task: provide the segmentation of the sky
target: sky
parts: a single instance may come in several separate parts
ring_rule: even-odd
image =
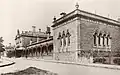
[[[14,39],[17,33],[17,29],[19,29],[21,31],[19,32],[32,30],[32,26],[34,25],[38,28],[36,29],[37,31],[40,27],[42,30],[43,31],[45,31],[47,26],[51,26],[52,24],[53,18],[55,15],[57,19],[58,17],[59,19],[61,11],[62,12],[64,12],[68,13],[74,10],[76,2],[78,2],[79,6],[79,9],[83,10],[100,15],[111,18],[117,20],[120,16],[120,8],[119,10],[120,4],[120,0],[0,0],[0,36],[3,37],[4,42],[2,43],[5,45],[9,45],[7,44],[12,43],[13,46],[15,44],[15,40]]]

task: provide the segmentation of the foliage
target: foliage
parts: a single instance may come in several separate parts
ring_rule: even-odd
[[[3,52],[4,51],[3,47],[5,46],[2,44],[4,40],[2,39],[4,38],[0,37],[0,52]]]
[[[114,64],[120,65],[120,58],[116,58],[113,60]]]
[[[10,58],[15,56],[15,51],[8,51],[7,53],[7,57],[9,57]]]
[[[94,58],[93,63],[103,63],[104,64],[106,60],[105,58]]]

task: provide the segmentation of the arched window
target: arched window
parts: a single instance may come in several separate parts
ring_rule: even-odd
[[[101,45],[101,37],[102,33],[100,33],[98,37],[98,43],[100,47]]]
[[[62,45],[62,41],[61,32],[59,32],[58,38],[60,42],[59,41],[60,44],[60,48]]]
[[[103,46],[105,46],[105,40],[106,34],[104,34],[103,37]]]
[[[63,41],[63,46],[66,46],[66,38],[64,30],[62,35]]]
[[[108,34],[107,37],[107,46],[109,46],[110,34]]]
[[[95,32],[93,36],[94,38],[94,46],[97,46],[97,42],[96,44],[97,40],[96,42],[97,36],[97,32]]]
[[[66,35],[67,39],[67,45],[70,46],[70,39],[71,33],[70,35],[68,28],[67,31]]]

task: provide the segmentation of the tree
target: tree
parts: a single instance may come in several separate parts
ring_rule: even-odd
[[[0,36],[0,52],[6,51],[5,50],[3,47],[4,47],[3,42],[4,41],[2,36],[1,38]]]

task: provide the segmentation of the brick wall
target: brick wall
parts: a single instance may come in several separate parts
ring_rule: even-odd
[[[80,38],[79,36],[80,40],[80,48],[83,49],[88,50],[93,48],[94,46],[93,41],[94,43],[93,39],[94,41],[93,36],[93,35],[97,29],[100,33],[101,30],[102,34],[104,32],[110,33],[111,37],[112,37],[111,42],[111,49],[112,51],[119,50],[120,50],[120,38],[119,40],[120,36],[120,27],[113,25],[106,24],[108,25],[106,25],[92,22],[85,20],[81,20],[80,23]]]

